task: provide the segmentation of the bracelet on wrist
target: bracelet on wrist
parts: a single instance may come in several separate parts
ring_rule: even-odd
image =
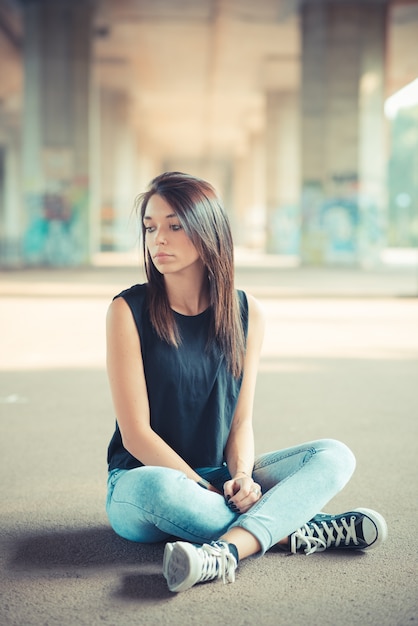
[[[210,488],[211,484],[210,482],[202,478],[200,478],[198,482],[197,480],[197,484],[203,488],[208,490]]]

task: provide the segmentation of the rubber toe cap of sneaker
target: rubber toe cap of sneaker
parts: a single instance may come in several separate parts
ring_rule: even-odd
[[[362,522],[362,533],[366,544],[364,548],[372,548],[376,547],[385,541],[387,537],[387,525],[385,520],[381,514],[370,509],[361,508],[356,510],[364,515]]]

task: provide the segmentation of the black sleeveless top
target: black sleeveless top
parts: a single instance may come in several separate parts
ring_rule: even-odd
[[[131,309],[140,338],[150,412],[151,428],[193,468],[222,465],[224,461],[224,449],[227,441],[243,378],[235,379],[227,368],[224,356],[216,345],[208,349],[207,342],[212,312],[210,308],[195,316],[187,316],[174,312],[181,338],[181,345],[177,348],[160,339],[151,324],[147,304],[147,285],[143,284],[134,286],[115,297],[123,297]],[[118,423],[108,449],[108,471],[115,469],[129,469],[144,465],[123,447]],[[244,291],[237,291],[245,337],[248,330],[248,303]]]

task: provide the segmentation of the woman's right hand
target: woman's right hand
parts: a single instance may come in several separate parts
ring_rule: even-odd
[[[240,475],[224,483],[224,495],[228,505],[234,512],[244,513],[248,511],[262,496],[261,488],[259,484],[254,482],[251,476],[244,475]]]

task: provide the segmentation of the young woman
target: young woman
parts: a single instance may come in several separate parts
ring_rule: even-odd
[[[293,553],[303,550],[306,554],[327,549],[363,549],[378,546],[388,534],[383,516],[369,509],[358,509],[334,516],[319,512],[347,483],[356,465],[353,455],[343,443],[323,439],[255,457],[252,421],[254,390],[263,335],[263,316],[255,299],[234,288],[233,244],[228,219],[212,185],[184,173],[160,174],[137,200],[142,226],[144,259],[148,282],[123,291],[110,305],[107,321],[107,357],[108,373],[117,420],[116,429],[108,449],[109,466],[107,512],[112,527],[120,536],[133,541],[147,543],[177,538],[182,540],[165,543],[163,573],[172,592],[184,591],[196,583],[218,578],[233,583],[239,559],[262,554],[275,544]]]

